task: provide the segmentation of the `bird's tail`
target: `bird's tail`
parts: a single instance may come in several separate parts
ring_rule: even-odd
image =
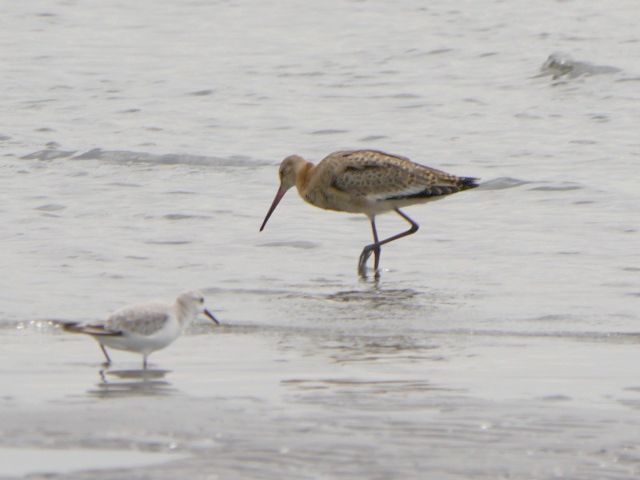
[[[77,321],[62,320],[54,319],[48,319],[48,322],[52,324],[61,328],[65,331],[72,332],[78,332],[80,327],[81,323]]]
[[[75,333],[84,333],[83,330],[83,325],[79,322],[57,322],[57,323],[63,330],[63,331]]]
[[[479,186],[479,179],[474,177],[459,177],[459,181],[460,189],[463,190],[475,188]]]
[[[74,333],[79,333],[96,336],[122,336],[122,331],[115,331],[106,329],[103,325],[89,325],[84,323],[73,321],[67,321],[53,320],[52,323],[61,327],[64,331]]]

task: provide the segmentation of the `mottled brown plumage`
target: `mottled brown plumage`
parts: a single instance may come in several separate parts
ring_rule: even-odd
[[[336,151],[315,165],[296,155],[285,158],[279,168],[281,185],[260,229],[263,229],[275,208],[288,189],[295,185],[302,198],[310,204],[324,209],[365,214],[370,218],[375,242],[365,247],[360,257],[358,271],[364,276],[366,262],[371,253],[375,253],[375,268],[377,276],[381,245],[413,233],[418,230],[418,225],[400,211],[401,207],[437,200],[456,192],[476,187],[476,178],[460,177],[413,162],[407,158],[374,150]],[[392,237],[378,241],[374,216],[391,210],[395,211],[412,225],[410,229]]]

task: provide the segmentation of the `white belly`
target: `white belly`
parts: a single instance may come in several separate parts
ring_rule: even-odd
[[[120,336],[95,336],[96,340],[103,345],[114,349],[148,354],[154,351],[164,348],[173,342],[180,335],[181,331],[180,327],[177,321],[168,321],[163,328],[150,335],[142,335],[129,331]]]

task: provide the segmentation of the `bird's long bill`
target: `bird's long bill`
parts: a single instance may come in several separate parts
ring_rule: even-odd
[[[207,316],[214,322],[218,325],[220,325],[220,323],[215,317],[208,309],[204,309],[204,314]]]
[[[270,207],[260,228],[260,231],[262,231],[266,225],[267,222],[275,209],[285,194],[287,190],[282,186],[280,186],[272,203]]]

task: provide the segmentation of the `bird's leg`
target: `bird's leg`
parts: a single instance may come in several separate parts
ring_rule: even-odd
[[[412,225],[408,230],[392,236],[381,241],[378,240],[374,220],[373,218],[371,219],[372,227],[374,234],[374,243],[365,247],[360,257],[359,266],[358,270],[360,275],[364,277],[365,275],[364,271],[366,262],[373,251],[375,254],[375,259],[376,277],[379,277],[378,266],[381,249],[379,248],[385,244],[389,243],[393,241],[412,234],[419,230],[419,225],[397,208],[393,210]]]
[[[371,216],[370,219],[373,235],[374,243],[364,247],[359,259],[358,272],[360,276],[365,277],[366,275],[366,263],[372,253],[374,253],[374,266],[375,276],[378,278],[379,274],[378,270],[380,257],[380,246],[375,223],[375,216]]]
[[[105,366],[107,366],[111,365],[111,360],[105,347],[100,343],[99,344],[99,345],[106,359]]]
[[[143,354],[143,369],[146,370],[147,368],[147,356],[148,356],[147,354]]]
[[[411,227],[405,231],[383,240],[379,242],[380,246],[409,235],[413,234],[418,231],[419,225],[415,222],[409,217],[397,208],[395,208],[394,211],[411,224]]]

